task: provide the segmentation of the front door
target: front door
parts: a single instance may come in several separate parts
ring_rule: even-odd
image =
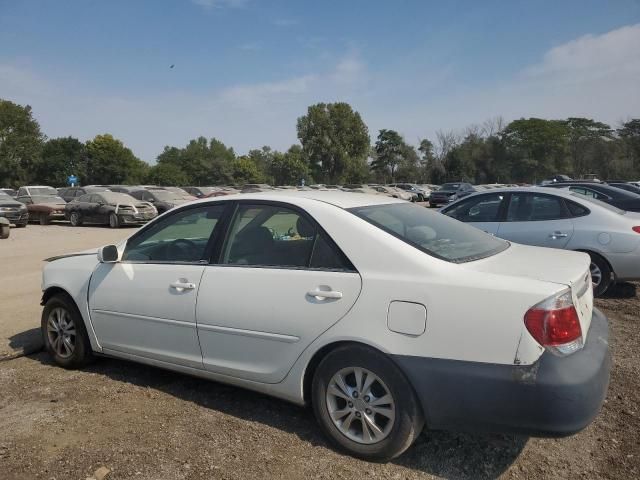
[[[505,193],[497,192],[474,196],[456,203],[443,209],[443,213],[456,219],[469,224],[486,232],[493,235],[497,234],[500,223],[499,221],[506,197]]]
[[[216,227],[225,207],[218,205],[194,207],[179,211],[152,224],[127,242],[120,262],[112,264],[100,264],[92,276],[89,291],[89,304],[92,324],[99,342],[103,348],[153,359],[202,369],[202,356],[198,340],[195,318],[196,300],[204,269],[210,254],[211,239],[217,234]]]
[[[235,214],[218,265],[206,266],[201,282],[196,311],[198,330],[205,369],[218,373],[266,383],[276,383],[283,379],[303,350],[316,338],[345,315],[356,301],[361,289],[361,278],[348,260],[326,234],[306,214],[282,204],[270,204],[240,203]]]
[[[562,198],[549,194],[522,192],[512,193],[505,220],[500,225],[497,235],[504,239],[523,244],[562,249],[567,245],[574,231],[573,223],[567,211]]]

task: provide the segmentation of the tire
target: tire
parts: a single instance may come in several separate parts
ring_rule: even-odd
[[[43,213],[39,217],[39,221],[40,225],[44,225],[42,226],[48,225],[50,224],[50,220],[48,215]]]
[[[94,360],[93,353],[83,320],[74,302],[65,294],[59,294],[50,298],[46,303],[43,310],[41,320],[41,332],[45,348],[56,364],[64,368],[71,369],[81,368]]]
[[[27,224],[27,222],[23,222],[25,223],[17,223],[15,224],[17,228],[26,228]]]
[[[591,258],[590,271],[592,276],[594,296],[597,297],[601,296],[609,289],[613,282],[612,272],[611,268],[605,259],[599,255],[591,252],[588,252]],[[595,280],[599,279],[599,281]]]
[[[1,225],[0,226],[0,239],[4,239],[9,238],[10,234],[10,226],[8,225],[3,224]]]
[[[76,211],[72,211],[69,216],[70,224],[74,227],[81,226],[83,223],[82,217],[80,213]]]
[[[424,424],[423,414],[412,388],[396,365],[386,356],[368,347],[361,345],[344,345],[330,352],[319,364],[314,375],[312,385],[312,404],[315,415],[323,431],[336,446],[354,456],[371,461],[387,461],[400,455],[409,447],[421,432]],[[364,432],[365,424],[372,423],[378,427],[378,433],[368,426]],[[359,387],[356,378],[357,371],[361,372]],[[346,388],[337,388],[338,383],[342,383]],[[344,382],[335,381],[341,376]],[[368,381],[373,382],[367,389]],[[391,399],[386,403],[383,398]],[[347,420],[350,425],[345,428]]]
[[[119,228],[120,226],[120,222],[116,214],[115,213],[111,213],[109,216],[109,227],[112,228]]]

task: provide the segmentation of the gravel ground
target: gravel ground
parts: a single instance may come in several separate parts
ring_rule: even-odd
[[[561,439],[540,439],[499,435],[473,435],[425,431],[411,449],[396,461],[386,464],[367,463],[335,452],[319,432],[311,411],[247,391],[118,360],[101,359],[84,371],[69,371],[53,366],[44,352],[0,362],[0,480],[21,479],[100,479],[299,478],[437,478],[460,479],[495,478],[589,478],[622,479],[640,478],[640,358],[636,353],[640,338],[638,327],[640,300],[636,294],[637,284],[622,284],[596,304],[610,317],[610,338],[614,361],[608,398],[599,417],[587,429],[572,437]]]

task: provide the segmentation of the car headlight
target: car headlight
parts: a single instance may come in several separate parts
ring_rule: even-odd
[[[452,202],[458,199],[457,195],[453,194],[455,195],[451,195],[448,200],[450,202]]]

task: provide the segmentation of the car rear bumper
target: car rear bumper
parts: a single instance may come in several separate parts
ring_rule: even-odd
[[[466,431],[485,431],[524,434],[538,436],[563,436],[575,433],[586,427],[598,414],[607,392],[611,361],[608,346],[608,320],[602,313],[595,309],[587,341],[583,349],[567,357],[559,357],[545,351],[535,364],[529,366],[501,365],[437,359],[409,356],[394,356],[396,361],[411,382],[421,402],[429,428]]]

